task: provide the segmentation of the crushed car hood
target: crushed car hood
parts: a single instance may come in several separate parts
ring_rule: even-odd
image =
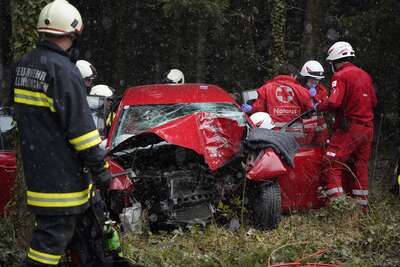
[[[157,127],[148,129],[125,140],[112,149],[109,153],[114,153],[128,148],[143,147],[159,142],[163,140],[171,144],[190,149],[203,156],[205,163],[209,166],[210,170],[214,171],[221,167],[236,155],[240,150],[241,142],[244,134],[245,126],[232,119],[218,116],[212,113],[204,112],[199,112],[181,117]]]

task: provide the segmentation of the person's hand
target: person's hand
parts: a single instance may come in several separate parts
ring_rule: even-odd
[[[111,183],[112,179],[113,179],[109,170],[107,169],[103,169],[105,170],[101,172],[94,176],[96,186],[100,191],[105,192],[107,191]]]
[[[309,90],[309,94],[311,97],[315,97],[317,93],[316,87],[311,87]]]
[[[241,109],[246,113],[251,113],[252,111],[252,106],[248,104],[242,104]]]

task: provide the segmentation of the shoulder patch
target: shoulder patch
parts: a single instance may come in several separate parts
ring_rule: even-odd
[[[333,88],[337,86],[337,80],[333,80],[335,81],[332,81],[331,87]]]

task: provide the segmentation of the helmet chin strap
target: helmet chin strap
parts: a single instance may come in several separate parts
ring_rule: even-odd
[[[334,63],[332,62],[330,62],[332,72],[335,73],[336,70],[335,69]]]

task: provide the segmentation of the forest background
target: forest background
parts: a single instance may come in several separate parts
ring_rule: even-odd
[[[399,142],[400,124],[400,87],[400,2],[395,0],[331,0],[327,1],[317,0],[148,0],[144,1],[128,0],[89,0],[85,1],[71,0],[81,13],[85,27],[80,42],[80,59],[89,60],[100,73],[96,83],[110,85],[122,94],[126,87],[161,82],[169,68],[178,68],[184,72],[186,82],[216,83],[231,93],[257,88],[270,78],[279,64],[288,62],[300,68],[306,60],[317,59],[323,64],[328,75],[323,82],[328,86],[331,70],[325,61],[327,49],[336,41],[343,40],[350,42],[356,51],[355,63],[372,75],[380,102],[377,112],[378,118],[384,113],[383,129],[389,132],[385,139]],[[34,45],[37,40],[35,29],[38,13],[48,0],[0,0],[0,76],[4,89],[11,64]]]

